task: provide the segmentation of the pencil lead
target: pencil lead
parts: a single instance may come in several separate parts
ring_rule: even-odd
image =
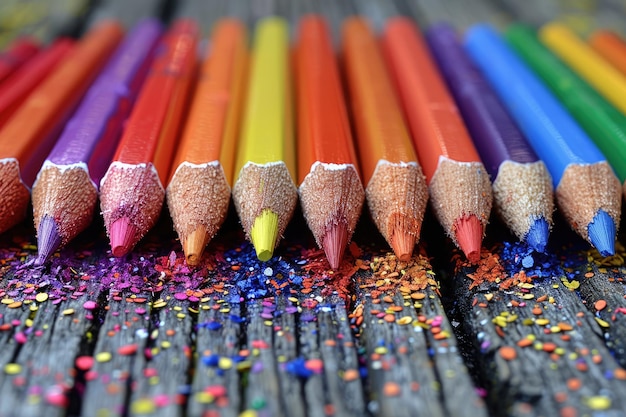
[[[268,261],[273,256],[273,252],[275,247],[278,235],[278,224],[279,220],[278,215],[269,209],[264,209],[260,215],[256,217],[253,225],[250,231],[250,237],[257,254],[258,259],[262,261]]]
[[[615,255],[615,245],[616,229],[615,224],[611,216],[605,210],[599,209],[593,219],[588,225],[588,230],[589,240],[603,257]]]
[[[347,223],[344,221],[340,221],[327,228],[327,231],[323,238],[322,246],[330,265],[332,269],[337,269],[342,259],[348,240],[348,236]]]
[[[478,218],[474,215],[470,215],[461,218],[456,221],[454,227],[456,238],[462,251],[463,251],[469,261],[476,264],[480,259],[480,254],[483,232],[482,224]]]
[[[545,218],[541,217],[536,219],[530,227],[524,239],[527,244],[533,249],[537,252],[543,253],[547,244],[549,235],[549,225]]]
[[[183,248],[188,266],[194,266],[198,265],[202,257],[205,248],[208,242],[209,238],[206,227],[203,225],[199,225],[195,230],[188,235],[183,243]]]
[[[390,239],[390,243],[395,254],[399,260],[404,262],[409,261],[412,255],[416,240],[416,236],[410,233],[397,225],[396,225],[392,231]]]
[[[35,261],[35,265],[40,266],[44,264],[49,258],[61,245],[62,241],[59,233],[57,224],[53,217],[46,215],[44,215],[41,220],[37,231],[38,247],[38,255]]]
[[[138,229],[131,223],[129,218],[125,217],[120,217],[111,224],[109,231],[112,254],[117,257],[122,257],[131,251],[137,240]]]

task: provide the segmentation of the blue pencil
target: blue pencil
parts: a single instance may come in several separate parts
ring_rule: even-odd
[[[546,164],[554,182],[558,206],[566,219],[574,230],[593,245],[604,256],[614,255],[615,240],[621,209],[620,183],[601,152],[583,130],[535,75],[489,25],[480,24],[474,26],[467,32],[464,46],[470,56],[490,82],[538,155]]]

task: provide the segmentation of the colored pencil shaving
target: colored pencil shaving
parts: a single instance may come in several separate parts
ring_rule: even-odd
[[[597,30],[588,38],[588,44],[601,56],[608,62],[621,72],[622,76],[626,76],[626,42],[617,34],[609,30]]]
[[[235,151],[245,90],[247,62],[247,51],[246,30],[241,22],[231,19],[222,19],[216,26],[198,79],[188,117],[172,170],[172,176],[166,191],[169,210],[189,265],[197,265],[208,242],[217,232],[226,217],[230,199]]]
[[[400,260],[406,261],[411,257],[415,243],[419,240],[421,226],[428,199],[428,191],[423,173],[417,159],[406,123],[376,38],[365,20],[360,18],[350,18],[343,23],[343,52],[349,90],[352,113],[355,121],[357,146],[364,181],[367,185],[365,191],[369,208],[375,223]]]
[[[68,38],[61,38],[55,42],[49,47],[39,52],[29,60],[28,64],[18,71],[14,72],[6,78],[5,82],[0,83],[0,128],[7,122],[23,102],[27,99],[29,94],[43,81],[73,48],[74,42]]]
[[[426,38],[463,116],[474,143],[493,182],[494,203],[497,212],[505,223],[520,240],[525,241],[537,251],[543,252],[548,240],[554,206],[553,188],[550,176],[544,163],[540,161],[487,82],[473,65],[465,53],[454,29],[446,24],[437,24],[426,30]]]
[[[298,103],[298,151],[299,195],[304,216],[318,245],[324,249],[331,268],[338,269],[346,246],[350,240],[361,212],[365,195],[356,164],[356,157],[338,69],[327,26],[322,17],[313,15],[301,18],[295,54],[296,80]]]
[[[122,29],[116,22],[104,22],[88,33],[53,71],[26,99],[0,131],[0,176],[4,191],[0,196],[0,232],[5,231],[20,221],[25,215],[30,195],[29,190],[45,158],[54,144],[58,134],[105,61],[123,36]]]
[[[552,177],[558,205],[564,216],[574,230],[598,249],[603,256],[613,255],[616,230],[618,226],[621,207],[620,183],[601,152],[561,105],[504,42],[495,31],[487,25],[475,25],[466,34],[465,49],[490,82],[540,158],[545,162]]]
[[[522,25],[512,25],[507,30],[505,34],[508,41],[526,62],[535,71],[586,131],[607,158],[621,182],[626,184],[626,118],[554,55],[540,42],[532,29]],[[626,186],[622,189],[626,194]]]
[[[147,20],[137,26],[122,43],[90,89],[43,165],[33,186],[32,194],[35,226],[38,236],[38,251],[37,264],[43,264],[58,248],[67,244],[91,223],[97,200],[97,186],[110,162],[120,136],[123,123],[129,114],[136,96],[146,75],[152,53],[162,30],[157,20]]]
[[[193,20],[178,20],[166,34],[157,48],[157,54],[128,121],[112,162],[101,182],[101,208],[113,255],[119,257],[127,254],[152,227],[160,214],[165,194],[163,185],[166,181],[195,70],[198,29]]]
[[[406,18],[394,18],[387,22],[383,38],[384,49],[411,128],[414,143],[429,186],[432,207],[439,221],[447,233],[462,250],[471,262],[477,262],[480,258],[481,243],[490,214],[492,202],[492,190],[489,178],[468,133],[454,101],[429,54],[427,46],[413,23]]]
[[[297,200],[297,191],[294,184],[295,155],[289,84],[288,59],[288,35],[287,24],[283,19],[272,17],[260,21],[256,27],[243,124],[236,160],[235,171],[237,178],[232,190],[233,201],[247,237],[254,245],[258,258],[263,261],[269,260],[292,216]]]
[[[558,56],[626,116],[626,77],[618,70],[606,61],[566,26],[556,22],[552,22],[542,27],[539,31],[539,38]]]
[[[40,48],[37,42],[33,39],[25,37],[16,40],[10,45],[6,51],[0,53],[0,83],[7,79],[11,75],[37,54]]]

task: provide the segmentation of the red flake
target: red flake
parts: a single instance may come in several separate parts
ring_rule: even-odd
[[[125,356],[132,355],[136,353],[138,347],[137,344],[130,344],[128,345],[122,346],[117,350],[118,354]]]
[[[83,371],[87,371],[92,368],[92,367],[94,363],[94,358],[90,356],[78,356],[80,357],[76,358],[75,364],[78,369]]]

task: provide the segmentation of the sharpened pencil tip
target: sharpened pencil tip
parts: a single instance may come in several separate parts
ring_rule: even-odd
[[[479,219],[474,215],[470,215],[456,220],[454,229],[456,237],[460,248],[471,263],[478,263],[480,260],[480,255],[483,232],[483,228]]]
[[[600,209],[593,218],[592,222],[588,224],[588,231],[589,239],[592,244],[598,251],[604,257],[615,255],[615,249],[616,227],[613,218],[604,210]]]
[[[41,220],[37,231],[38,245],[38,255],[35,261],[35,265],[43,265],[56,250],[61,246],[62,242],[58,229],[58,225],[52,216],[44,215]]]
[[[347,244],[348,236],[348,231],[346,221],[340,221],[329,228],[323,238],[322,245],[330,265],[332,269],[337,269],[339,266]]]
[[[413,234],[411,234],[404,230],[395,227],[390,238],[390,242],[393,250],[395,254],[399,260],[404,262],[409,261],[412,255],[415,244],[416,238]]]
[[[132,250],[137,239],[136,236],[138,232],[137,228],[133,225],[127,217],[121,217],[112,223],[109,229],[110,239],[112,254],[116,257],[122,257]]]
[[[201,225],[188,235],[183,245],[183,249],[185,254],[187,265],[194,266],[198,265],[201,259],[209,238],[206,227]]]
[[[534,221],[524,239],[527,244],[533,249],[537,252],[543,253],[547,244],[549,235],[549,225],[545,218],[541,217]]]
[[[266,208],[255,220],[250,232],[250,236],[257,255],[258,259],[265,262],[272,258],[278,234],[278,223],[279,221],[278,214]]]

